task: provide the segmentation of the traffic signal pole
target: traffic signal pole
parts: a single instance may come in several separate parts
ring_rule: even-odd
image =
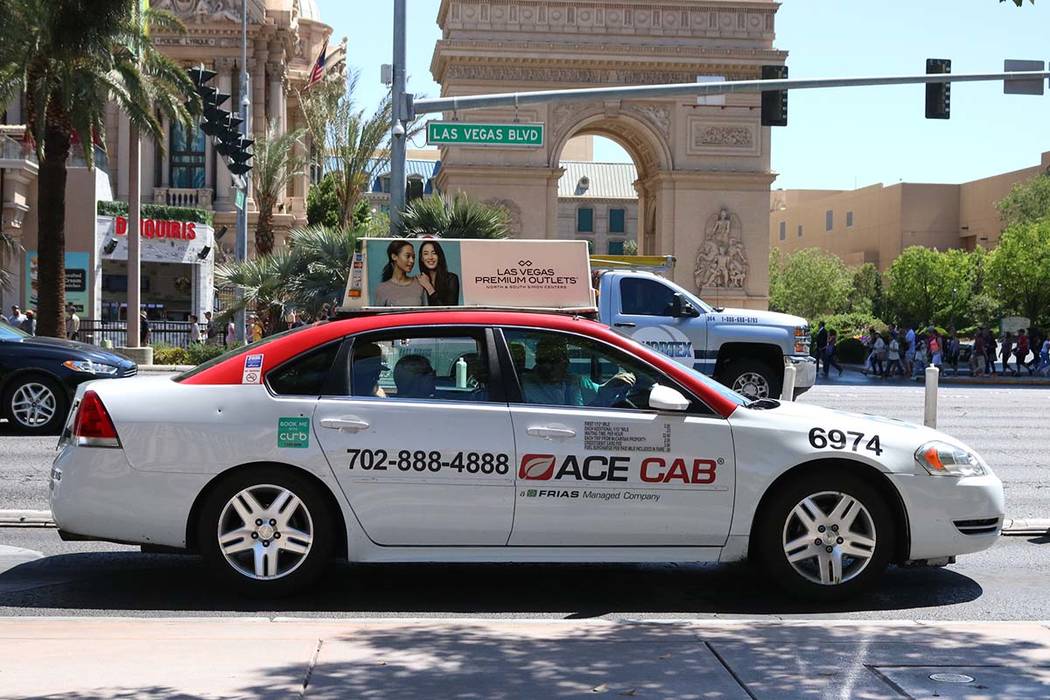
[[[240,116],[242,121],[239,126],[242,140],[250,134],[249,125],[250,112],[249,81],[247,69],[247,36],[248,0],[242,0],[242,49],[240,79]],[[239,180],[234,180],[241,195],[234,200],[240,202],[240,206],[235,206],[237,210],[235,248],[235,258],[237,262],[242,263],[247,260],[247,209],[249,176],[240,174]],[[234,314],[235,338],[238,343],[244,343],[248,337],[246,330],[246,315],[243,306],[238,303],[238,311]],[[243,300],[244,293],[242,287],[236,286],[236,298],[239,303]]]
[[[400,109],[403,121],[410,121],[423,114],[464,111],[497,107],[516,107],[533,104],[689,96],[699,97],[737,93],[762,93],[770,91],[890,85],[998,81],[1041,81],[1050,78],[1049,71],[1012,71],[995,73],[955,74],[922,74],[918,75],[844,78],[781,79],[629,86],[493,94],[414,100],[412,95],[405,93],[402,105],[398,91],[394,92],[394,110]],[[392,149],[391,174],[391,219],[393,223],[395,202],[404,202],[406,184],[403,177],[397,179],[392,176],[396,172],[404,173],[404,149]],[[395,45],[395,88],[399,62]],[[395,34],[398,26],[395,8]]]
[[[398,235],[400,225],[401,213],[405,205],[406,193],[406,130],[404,124],[409,118],[404,112],[405,105],[406,57],[406,0],[394,0],[393,61],[392,106],[391,122],[390,207],[390,217],[391,235]]]

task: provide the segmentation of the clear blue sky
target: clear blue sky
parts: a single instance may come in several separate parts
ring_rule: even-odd
[[[799,91],[790,94],[789,127],[773,129],[773,169],[780,174],[773,187],[796,188],[850,188],[878,182],[958,182],[1038,164],[1041,151],[1050,149],[1050,91],[1042,97],[1003,95],[1001,82],[953,85],[950,121],[924,120],[924,87],[912,86]],[[883,0],[877,3],[836,0],[785,0],[776,16],[776,47],[789,51],[791,78],[923,73],[927,57],[951,58],[955,73],[999,71],[1004,58],[1050,59],[1050,0],[1019,8],[992,0]],[[362,104],[374,104],[386,89],[379,83],[380,65],[392,61],[392,2],[388,0],[317,0],[323,20],[334,27],[336,37],[349,36],[349,63],[362,71],[359,92]],[[409,90],[434,97],[440,92],[429,71],[434,44],[440,35],[435,21],[440,0],[409,0],[408,50]],[[608,141],[595,150],[598,160],[629,160],[624,152]]]

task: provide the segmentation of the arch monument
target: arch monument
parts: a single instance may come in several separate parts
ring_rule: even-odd
[[[722,104],[698,104],[695,98],[615,100],[476,110],[443,118],[491,122],[543,122],[546,126],[542,148],[443,147],[438,186],[445,192],[464,191],[479,199],[509,202],[517,215],[515,235],[532,238],[557,236],[557,197],[561,152],[570,137],[601,134],[621,144],[634,159],[637,169],[639,252],[677,256],[675,280],[716,305],[765,308],[768,302],[769,188],[775,176],[770,170],[769,128],[760,127],[759,95],[726,95]],[[783,64],[787,53],[773,48],[776,1],[764,0],[442,0],[438,20],[443,35],[435,47],[431,68],[444,96],[629,85],[696,82],[698,76],[724,76],[728,79],[758,79],[762,64]]]

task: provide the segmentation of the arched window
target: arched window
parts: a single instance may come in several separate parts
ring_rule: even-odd
[[[171,127],[170,138],[169,162],[170,166],[170,186],[178,188],[205,188],[205,134],[197,127],[185,128],[174,122]]]

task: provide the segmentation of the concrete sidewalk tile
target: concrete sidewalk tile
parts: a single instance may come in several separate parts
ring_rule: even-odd
[[[941,700],[972,700],[983,698],[1000,700],[1008,698],[1012,700],[1046,700],[1050,695],[1050,669],[1040,668],[1022,669],[981,664],[972,666],[877,666],[872,669],[910,697],[915,698],[937,698]]]
[[[0,696],[7,698],[36,697],[75,697],[81,699],[124,697],[286,698],[300,691],[308,667],[317,647],[316,640],[259,640],[249,643],[243,640],[214,640],[203,638],[171,640],[149,639],[98,639],[87,637],[78,639],[0,640]]]
[[[748,696],[706,645],[692,641],[597,641],[589,639],[538,638],[534,636],[518,639],[489,635],[483,627],[470,631],[462,627],[450,634],[412,630],[375,632],[324,642],[305,694],[306,700],[326,700],[340,698],[482,698],[496,700],[515,698],[564,698],[577,697],[709,699],[745,700]]]

